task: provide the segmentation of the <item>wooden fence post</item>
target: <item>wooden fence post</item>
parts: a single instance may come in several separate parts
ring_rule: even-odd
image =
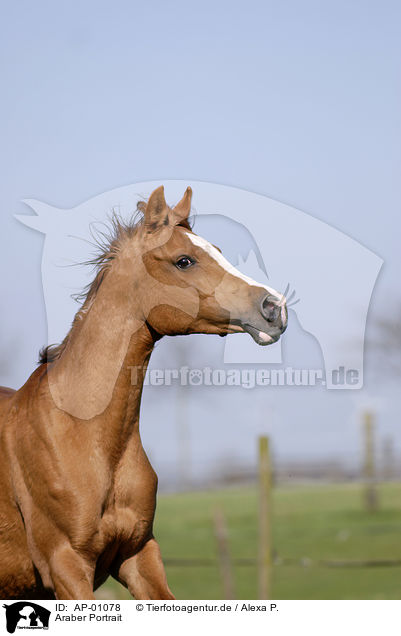
[[[376,485],[375,457],[374,448],[374,420],[372,412],[366,410],[363,417],[364,449],[364,464],[363,468],[364,490],[364,502],[366,510],[370,512],[375,512],[378,508],[378,497]]]
[[[223,586],[224,599],[232,600],[236,598],[234,588],[234,584],[232,568],[228,544],[228,534],[227,527],[222,508],[219,507],[214,509],[214,528],[217,546],[219,568]]]
[[[266,435],[259,437],[259,543],[258,566],[258,589],[259,599],[271,599],[272,591],[272,532],[271,525],[272,487],[272,476],[269,439]]]
[[[384,438],[382,448],[382,467],[381,476],[383,481],[392,481],[395,477],[395,468],[394,445],[394,441],[392,436],[388,436]]]

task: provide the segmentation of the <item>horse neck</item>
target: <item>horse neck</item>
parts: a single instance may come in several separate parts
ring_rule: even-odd
[[[138,421],[144,373],[156,339],[143,317],[137,299],[140,298],[139,284],[132,280],[132,276],[121,267],[113,265],[101,284],[89,309],[73,328],[64,351],[60,357],[49,369],[49,385],[52,397],[58,408],[81,420],[96,420],[100,425],[104,424],[109,432],[121,435],[122,431],[132,431]]]

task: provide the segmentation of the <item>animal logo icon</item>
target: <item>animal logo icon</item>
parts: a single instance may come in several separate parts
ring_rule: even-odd
[[[51,611],[35,603],[29,602],[17,602],[10,604],[4,604],[3,606],[6,611],[6,626],[8,633],[14,634],[17,629],[48,629]]]
[[[202,374],[201,370],[197,369],[194,369],[189,372],[189,383],[192,385],[200,385],[202,382],[203,377]]]

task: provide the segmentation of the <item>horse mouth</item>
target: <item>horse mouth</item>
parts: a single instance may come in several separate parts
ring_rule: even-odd
[[[258,345],[265,346],[272,344],[278,341],[280,337],[284,330],[277,328],[271,329],[270,333],[264,332],[259,329],[248,323],[244,323],[242,326],[245,332],[249,333],[253,339]]]

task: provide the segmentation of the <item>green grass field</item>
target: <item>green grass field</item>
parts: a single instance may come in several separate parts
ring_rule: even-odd
[[[401,559],[401,484],[388,484],[379,486],[380,510],[373,514],[363,511],[361,489],[359,484],[281,487],[275,489],[273,519],[274,551],[283,559],[311,559],[310,565],[292,564],[275,564],[273,572],[273,599],[401,599],[401,567],[369,567],[335,568],[315,564],[317,560]],[[232,559],[255,559],[257,555],[257,490],[250,488],[159,496],[156,516],[155,535],[160,544],[163,557],[167,562],[166,568],[169,584],[178,599],[221,599],[223,595],[218,566],[185,566],[169,565],[169,559],[216,559],[216,547],[212,520],[214,507],[221,506],[224,512],[229,531],[229,545]],[[253,565],[235,565],[234,570],[237,599],[257,599],[257,571]],[[98,592],[100,598],[130,598],[125,589],[110,579]]]

